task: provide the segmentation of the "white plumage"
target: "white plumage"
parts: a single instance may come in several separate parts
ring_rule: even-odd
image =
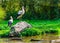
[[[11,17],[10,15],[10,20],[8,22],[8,26],[10,26],[11,28],[13,21],[12,15]]]
[[[23,17],[21,16],[24,15],[25,12],[24,7],[25,6],[22,6],[22,10],[19,10],[18,13],[18,17],[17,18]]]

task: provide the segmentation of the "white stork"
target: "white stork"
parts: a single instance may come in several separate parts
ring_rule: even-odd
[[[10,16],[10,20],[8,22],[8,26],[11,27],[13,22],[13,18],[14,17]]]
[[[17,19],[22,17],[24,14],[25,13],[24,6],[22,6],[22,10],[20,10],[18,11],[18,15]]]

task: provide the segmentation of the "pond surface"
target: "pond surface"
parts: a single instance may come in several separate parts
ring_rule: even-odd
[[[0,38],[0,43],[60,43],[60,37],[58,35],[54,35],[50,34],[51,35],[44,35],[34,36],[26,37],[22,37],[22,40],[12,40],[12,38]],[[33,39],[33,40],[32,41],[32,39]]]

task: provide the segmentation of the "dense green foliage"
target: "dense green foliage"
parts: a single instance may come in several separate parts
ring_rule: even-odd
[[[60,18],[60,0],[0,0],[0,5],[4,10],[5,12],[6,10],[6,15],[5,19],[9,19],[9,15],[10,17],[12,15],[15,20],[17,16],[17,12],[22,9],[21,8],[23,5],[25,8],[25,16],[24,14],[22,18],[25,19],[56,19]],[[0,15],[1,15],[1,14],[0,13]]]
[[[18,11],[21,10],[21,7],[24,6],[24,9],[25,9],[25,14],[22,16],[22,19],[20,19],[20,20],[24,20],[32,25],[32,28],[26,29],[23,32],[21,32],[21,35],[25,36],[40,35],[40,34],[45,34],[45,33],[48,34],[48,33],[60,33],[60,30],[59,30],[60,29],[60,20],[55,20],[55,19],[59,19],[60,18],[60,0],[0,0],[0,36],[8,36],[10,31],[10,28],[8,27],[8,25],[7,25],[8,21],[1,21],[3,18],[5,20],[11,19],[8,17],[13,16],[13,19],[15,19],[13,25],[16,24],[19,20],[16,20],[16,17],[17,17]],[[43,20],[43,19],[45,19]],[[52,20],[51,19],[52,19]],[[50,20],[51,20],[51,21]]]
[[[9,37],[10,28],[7,26],[3,26],[5,25],[1,26],[0,24],[0,37]]]
[[[30,28],[23,30],[23,33],[22,31],[20,35],[25,36],[32,36],[45,34],[55,34],[55,33],[59,34],[60,32],[60,20],[51,20],[53,21],[47,20],[24,20],[27,22],[31,24],[32,26],[32,28]],[[3,37],[9,36],[10,29],[7,25],[7,21],[2,21],[4,22],[0,22],[0,28],[1,26],[0,31],[0,36],[2,37],[5,36]],[[20,21],[18,20],[14,20],[14,24],[13,25],[17,23],[18,22]]]
[[[6,13],[2,7],[0,7],[0,20],[4,19],[6,15]]]

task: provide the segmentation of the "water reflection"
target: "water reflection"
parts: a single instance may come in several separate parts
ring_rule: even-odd
[[[50,35],[52,34],[48,35],[42,35],[36,36],[26,37],[22,37],[22,40],[12,40],[12,38],[0,38],[0,43],[58,43],[59,42],[60,43],[60,37],[56,35]],[[31,39],[35,39],[33,40],[31,42]],[[39,41],[34,41],[36,40],[41,40]]]

